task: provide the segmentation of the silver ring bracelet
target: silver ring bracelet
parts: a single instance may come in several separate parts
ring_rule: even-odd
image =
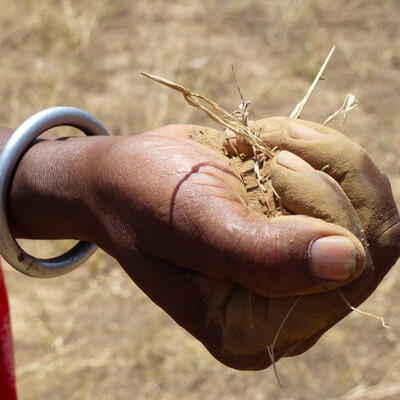
[[[50,129],[61,126],[68,126],[76,128],[88,136],[99,135],[109,135],[101,123],[85,111],[72,107],[53,107],[41,111],[29,118],[19,126],[7,141],[0,153],[0,253],[9,264],[17,270],[28,276],[43,278],[56,277],[67,273],[75,269],[89,258],[97,248],[95,244],[83,241],[78,242],[72,249],[57,257],[46,259],[37,258],[30,255],[21,248],[11,233],[8,221],[7,206],[13,177],[21,159],[33,141],[40,135]]]

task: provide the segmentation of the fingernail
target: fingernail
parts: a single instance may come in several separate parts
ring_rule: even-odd
[[[310,264],[312,273],[319,278],[331,280],[345,280],[355,271],[357,263],[357,252],[355,247],[349,239],[339,236],[331,236],[318,239],[312,243],[309,250]]]
[[[277,162],[278,164],[294,171],[301,172],[313,171],[314,169],[313,167],[299,157],[292,153],[284,150],[277,155]]]
[[[301,139],[311,140],[312,139],[319,139],[324,137],[324,135],[317,131],[304,125],[298,123],[294,123],[292,122],[290,126],[290,135],[292,138]]]

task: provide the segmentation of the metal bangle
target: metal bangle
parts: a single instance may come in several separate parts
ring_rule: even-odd
[[[17,270],[29,276],[44,278],[56,277],[67,273],[75,269],[90,257],[98,247],[94,243],[79,241],[74,247],[67,252],[54,258],[42,259],[31,256],[20,247],[11,233],[7,216],[7,205],[13,176],[22,157],[33,140],[46,131],[52,128],[63,125],[77,128],[87,135],[109,135],[101,123],[85,111],[71,107],[52,107],[39,112],[23,122],[7,141],[0,153],[0,253],[9,264]]]

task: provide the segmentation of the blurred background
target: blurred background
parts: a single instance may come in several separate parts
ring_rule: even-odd
[[[313,95],[302,113],[302,118],[321,122],[340,107],[347,93],[354,93],[360,103],[358,110],[351,112],[344,126],[332,124],[364,147],[382,170],[388,173],[398,205],[400,201],[400,3],[395,0],[232,0],[177,0],[98,1],[80,0],[0,0],[0,126],[16,127],[32,114],[48,106],[67,105],[79,107],[93,114],[115,135],[131,135],[168,123],[193,123],[216,127],[204,115],[186,105],[180,95],[141,76],[141,70],[174,80],[212,99],[231,111],[236,109],[240,101],[231,71],[233,64],[245,99],[251,101],[251,118],[290,114],[305,93],[333,44],[337,49]],[[5,266],[5,273],[11,304],[19,397],[23,400],[70,399],[296,399],[400,399],[400,273],[397,265],[370,299],[359,308],[384,317],[392,329],[386,331],[377,320],[353,313],[330,331],[307,354],[278,362],[283,389],[279,388],[272,369],[256,372],[235,371],[221,365],[197,342],[151,302],[130,280],[114,260],[99,251],[86,265],[65,277],[44,281],[26,277]],[[66,243],[26,243],[28,248],[40,255],[61,251]]]

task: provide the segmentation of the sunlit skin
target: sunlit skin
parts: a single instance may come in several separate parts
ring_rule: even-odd
[[[202,342],[217,359],[229,366],[240,369],[262,369],[272,364],[265,353],[294,299],[304,294],[282,330],[275,349],[275,358],[299,354],[313,345],[322,333],[351,311],[334,290],[338,287],[353,305],[357,305],[370,295],[400,255],[400,220],[388,180],[358,146],[342,135],[313,124],[313,130],[321,132],[319,137],[298,128],[300,137],[294,138],[286,118],[258,122],[257,129],[264,129],[263,139],[268,145],[288,151],[288,155],[275,159],[271,170],[273,182],[283,201],[295,208],[298,215],[284,216],[270,221],[246,208],[246,193],[240,177],[230,167],[229,160],[213,150],[189,139],[193,127],[188,125],[170,125],[132,137],[93,137],[41,141],[33,146],[22,159],[14,179],[10,201],[10,219],[15,236],[44,239],[71,238],[93,241],[117,260],[135,283],[179,324]],[[325,279],[316,276],[312,258],[322,251],[326,263],[320,266]],[[303,202],[292,193],[301,193],[307,185],[319,188]],[[311,206],[319,200],[321,192],[331,201],[322,204],[314,216]],[[352,190],[364,181],[369,183],[361,197],[352,196]],[[2,142],[12,131],[3,129],[1,133]],[[246,152],[245,145],[239,141],[233,144]],[[339,270],[334,266],[345,259],[343,268]],[[249,292],[252,294],[252,308],[248,307]],[[254,325],[249,323],[249,312],[253,314]],[[366,207],[375,209],[375,214],[367,212]],[[353,154],[343,163],[343,155]],[[341,150],[331,144],[332,137]]]

